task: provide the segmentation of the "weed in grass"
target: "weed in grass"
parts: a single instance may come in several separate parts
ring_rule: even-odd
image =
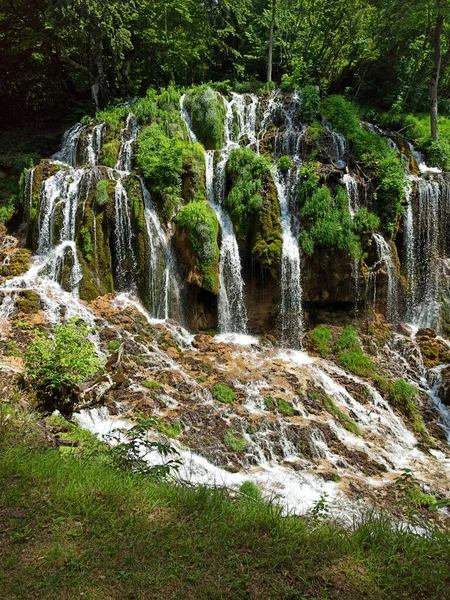
[[[215,399],[223,403],[232,403],[236,397],[236,393],[231,390],[226,384],[216,384],[213,389],[213,395]]]

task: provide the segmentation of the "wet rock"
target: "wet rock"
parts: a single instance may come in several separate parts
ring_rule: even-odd
[[[436,338],[437,334],[435,330],[431,328],[422,328],[420,329],[419,329],[416,335],[416,339],[425,339]]]
[[[439,389],[439,396],[441,400],[445,405],[450,406],[450,366],[442,370],[441,375],[441,385]]]
[[[425,366],[429,369],[441,364],[450,363],[450,347],[437,337],[434,329],[420,329],[416,336],[417,343],[419,344],[423,358]]]

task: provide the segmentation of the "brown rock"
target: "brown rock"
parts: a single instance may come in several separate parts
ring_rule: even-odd
[[[450,366],[442,370],[441,375],[441,385],[438,394],[441,400],[445,405],[450,406]]]
[[[437,337],[437,334],[435,330],[431,328],[421,328],[423,329],[419,329],[416,335],[416,340],[423,339],[428,339],[433,338],[433,339]]]

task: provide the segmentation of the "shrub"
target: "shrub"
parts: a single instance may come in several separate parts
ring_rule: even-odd
[[[375,366],[372,360],[361,351],[348,350],[350,351],[340,353],[338,357],[340,364],[347,368],[349,370],[359,376],[368,376],[372,375],[375,369]]]
[[[343,331],[337,338],[334,346],[334,350],[337,351],[347,350],[360,351],[361,347],[357,332],[353,326],[347,326]]]
[[[101,149],[99,159],[99,164],[110,168],[114,168],[117,162],[118,157],[120,149],[120,140],[113,140],[104,144]]]
[[[197,136],[207,150],[219,149],[222,147],[224,122],[225,116],[225,107],[222,99],[220,95],[207,85],[203,85],[187,92],[185,99],[185,105],[190,115],[192,126]]]
[[[108,180],[102,180],[97,183],[95,195],[95,201],[98,206],[102,207],[106,205],[109,199],[110,187],[112,182]]]
[[[437,141],[431,141],[426,144],[426,149],[427,155],[431,164],[442,169],[446,170],[450,170],[450,143],[446,140],[440,139]]]
[[[239,491],[246,496],[252,499],[257,501],[261,501],[263,497],[260,489],[254,482],[250,481],[245,481],[240,485]]]
[[[128,106],[122,106],[120,107],[109,107],[102,111],[97,113],[95,117],[96,122],[101,123],[105,123],[108,127],[110,135],[113,136],[116,134],[119,129],[123,127],[127,116],[130,112]]]
[[[278,168],[284,173],[288,172],[292,165],[292,162],[289,156],[284,155],[284,156],[279,157],[277,164]]]
[[[109,342],[108,347],[109,351],[113,351],[112,352],[116,351],[120,348],[121,342],[118,340],[113,340]]]
[[[332,334],[330,329],[326,325],[321,325],[312,330],[309,334],[311,340],[313,344],[314,349],[318,352],[324,356],[328,356],[330,349],[330,343],[332,339]]]
[[[77,385],[100,370],[100,361],[96,354],[94,344],[87,338],[91,328],[86,324],[72,320],[55,326],[54,337],[39,337],[31,343],[25,355],[25,372],[28,379],[40,393],[56,400],[63,399],[73,393]]]
[[[226,199],[226,206],[229,212],[237,234],[240,238],[245,238],[250,224],[251,217],[258,213],[262,205],[262,197],[260,193],[262,185],[262,179],[264,175],[270,172],[271,164],[269,160],[263,156],[258,156],[250,147],[231,150],[227,166],[227,172],[231,180],[232,184],[231,190]]]
[[[280,399],[277,399],[277,408],[279,412],[285,416],[293,416],[294,414],[294,410],[292,406],[289,402],[282,398],[278,398]]]
[[[202,287],[214,293],[218,293],[220,286],[218,270],[219,253],[219,249],[217,241],[218,238],[219,226],[216,215],[210,206],[205,202],[201,202],[195,201],[188,204],[183,207],[178,214],[176,220],[178,226],[187,231],[192,248],[196,259],[196,263],[202,276],[202,280],[199,282]]]
[[[307,85],[302,88],[301,96],[302,98],[302,108],[301,112],[303,121],[308,124],[313,122],[317,117],[319,113],[320,109],[321,102],[320,97],[320,92],[318,88],[311,85]]]
[[[242,437],[230,430],[226,430],[224,434],[224,442],[227,447],[232,450],[236,452],[242,452],[246,449],[247,445],[247,441]]]
[[[138,139],[137,163],[140,172],[147,179],[154,190],[171,194],[179,194],[180,190],[181,176],[183,168],[183,143],[176,137],[168,137],[162,127],[157,124],[153,124],[144,129]]]
[[[349,139],[353,138],[360,128],[360,121],[357,109],[355,105],[347,100],[343,96],[337,95],[331,95],[326,98],[322,105],[322,110],[325,117],[331,124],[334,130],[342,134]]]
[[[237,395],[225,384],[215,384],[213,391],[213,395],[215,399],[223,403],[232,403]]]
[[[151,123],[157,116],[158,112],[158,108],[157,104],[154,99],[147,96],[138,100],[137,102],[132,105],[132,110],[137,120],[141,125]]]

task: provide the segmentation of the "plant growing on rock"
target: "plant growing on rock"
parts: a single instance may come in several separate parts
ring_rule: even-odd
[[[222,145],[225,114],[225,107],[221,96],[209,86],[204,85],[188,91],[185,98],[185,106],[190,115],[192,126],[197,136],[207,150],[220,149]]]
[[[213,391],[213,395],[215,399],[223,403],[232,403],[236,397],[236,393],[230,388],[225,384],[215,384]]]
[[[242,437],[230,430],[226,430],[224,434],[224,441],[226,446],[230,449],[236,452],[242,452],[246,449],[247,445],[247,441]]]
[[[291,404],[286,400],[282,398],[278,398],[277,401],[277,408],[279,412],[285,416],[289,417],[294,415],[294,410]]]
[[[332,335],[331,331],[328,327],[324,325],[320,325],[314,329],[310,332],[309,331],[309,336],[313,345],[314,350],[320,353],[321,355],[326,356],[329,354],[331,341],[332,341]]]
[[[52,411],[57,408],[61,410],[69,399],[73,404],[73,398],[76,394],[77,386],[86,379],[99,371],[101,364],[96,352],[93,342],[89,339],[90,327],[84,322],[70,320],[70,321],[56,325],[53,337],[40,336],[31,343],[25,354],[25,373],[28,380],[36,391],[46,410]]]
[[[284,155],[284,156],[279,157],[277,164],[278,168],[284,173],[287,173],[291,167],[292,166],[292,162],[289,156]]]

